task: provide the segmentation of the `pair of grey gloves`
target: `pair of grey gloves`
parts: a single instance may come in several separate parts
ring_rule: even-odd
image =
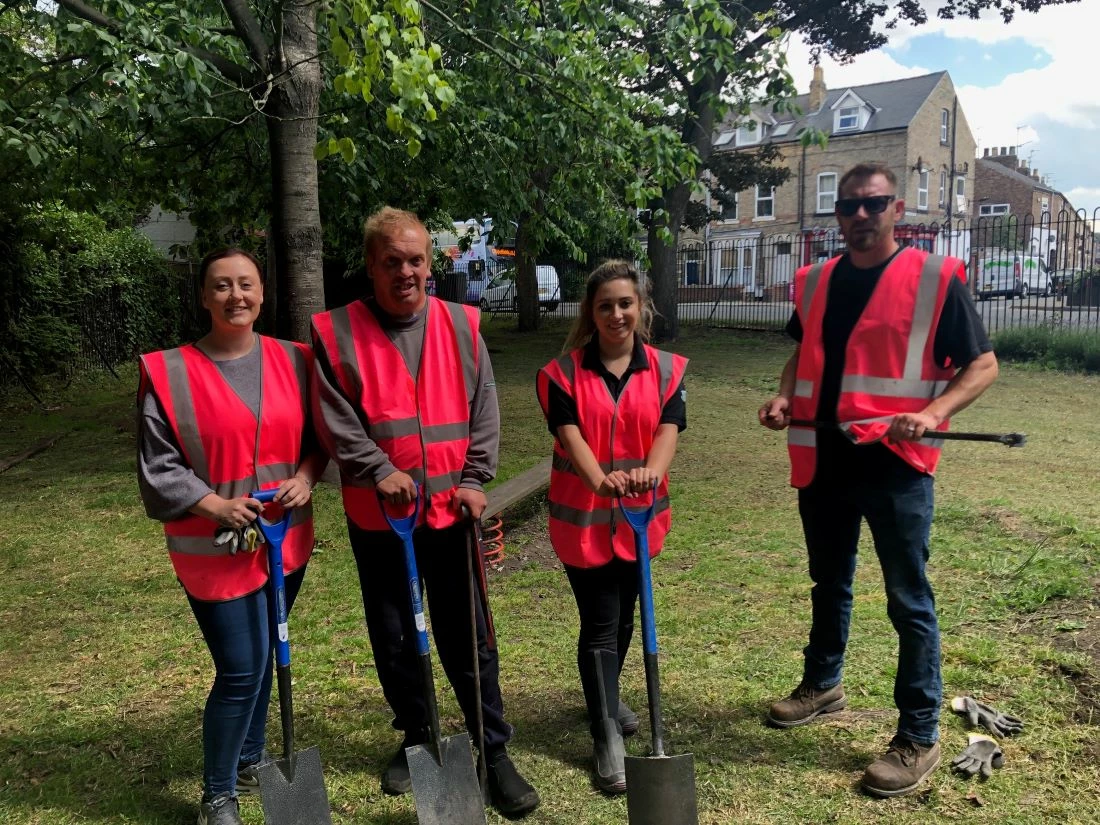
[[[266,541],[262,532],[253,522],[240,528],[220,527],[216,530],[213,541],[214,545],[234,556],[238,551],[247,552],[253,552]]]
[[[983,779],[991,778],[993,770],[1003,766],[1004,754],[997,741],[991,737],[981,734],[970,734],[968,742],[968,747],[952,761],[952,769],[970,778],[979,773]],[[952,698],[951,706],[953,711],[965,717],[971,726],[980,726],[996,736],[1005,737],[1020,733],[1024,723],[1017,717],[1002,713],[993,707],[966,696]]]

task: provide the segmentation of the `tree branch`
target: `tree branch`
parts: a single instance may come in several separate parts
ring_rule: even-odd
[[[225,57],[202,48],[182,45],[181,48],[215,67],[226,79],[245,87],[252,85],[253,81],[252,73]],[[80,0],[57,0],[58,4],[79,18],[118,35],[124,33],[124,28],[119,22]]]
[[[247,46],[252,59],[265,75],[269,72],[268,61],[267,44],[263,36],[259,22],[242,0],[222,0],[222,4],[230,18],[236,32]]]

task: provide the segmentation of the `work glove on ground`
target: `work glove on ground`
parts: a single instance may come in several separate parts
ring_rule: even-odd
[[[220,527],[216,532],[213,542],[216,547],[221,547],[231,555],[235,555],[238,551],[253,552],[266,541],[263,534],[255,525],[250,524],[240,528]]]
[[[997,742],[990,737],[980,734],[971,734],[968,739],[969,743],[967,748],[960,754],[952,760],[952,770],[968,777],[972,777],[979,773],[984,780],[990,778],[994,769],[998,769],[1002,767],[1004,760],[1003,752]]]
[[[1023,727],[1023,721],[1016,717],[1002,713],[991,706],[977,701],[970,696],[959,696],[953,698],[951,702],[952,710],[968,719],[970,725],[975,726],[980,725],[994,735],[1004,737],[1019,733]]]

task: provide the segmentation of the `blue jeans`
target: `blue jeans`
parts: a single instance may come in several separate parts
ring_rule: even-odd
[[[211,798],[225,792],[235,794],[238,767],[259,762],[264,750],[265,730],[273,674],[273,633],[269,611],[269,588],[265,587],[251,594],[224,602],[206,602],[187,597],[214,662],[216,675],[206,703],[203,719],[203,741],[204,761],[203,778],[204,798]],[[305,567],[285,576],[288,613],[298,594],[305,572]]]
[[[886,474],[858,479],[816,481],[799,492],[799,508],[806,539],[811,580],[812,622],[809,643],[804,651],[804,679],[817,688],[831,687],[841,681],[852,608],[852,588],[861,520],[867,521],[883,573],[887,598],[887,612],[900,641],[894,699],[900,713],[898,733],[913,741],[928,745],[938,740],[938,723],[942,694],[939,632],[932,589],[926,575],[929,535],[933,514],[933,478],[904,466]]]

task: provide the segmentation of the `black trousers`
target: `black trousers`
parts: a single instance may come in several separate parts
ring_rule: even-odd
[[[592,665],[593,654],[601,651],[613,653],[617,660],[617,672],[621,672],[633,634],[635,606],[638,594],[637,563],[626,561],[616,556],[608,564],[591,568],[582,568],[565,565],[565,570],[577,603],[580,619],[580,628],[577,650],[578,668],[590,718],[595,723],[600,717],[600,708],[597,678]]]
[[[392,531],[363,531],[349,521],[349,536],[358,569],[368,633],[383,693],[394,714],[393,728],[404,732],[408,745],[425,741],[429,716],[418,658],[402,544]],[[476,732],[476,703],[470,621],[470,587],[474,586],[467,571],[467,526],[462,523],[440,530],[418,527],[413,537],[422,591],[429,610],[436,651],[462,710],[469,732]],[[505,746],[513,730],[504,719],[499,680],[499,659],[497,651],[488,647],[486,622],[479,600],[474,597],[482,710],[487,752]]]

